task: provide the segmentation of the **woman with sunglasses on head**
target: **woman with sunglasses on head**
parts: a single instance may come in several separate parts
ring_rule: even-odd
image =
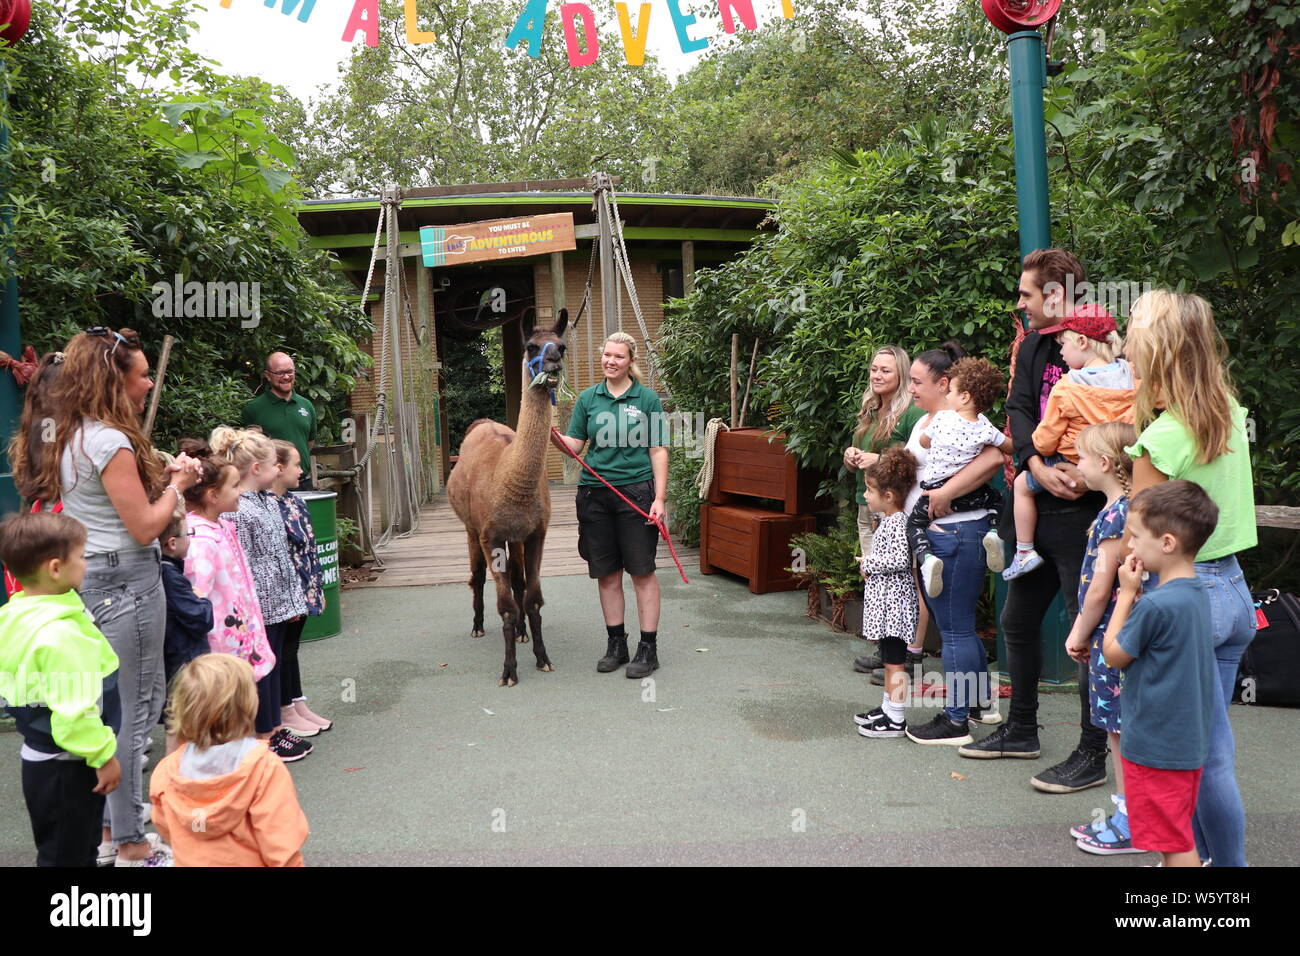
[[[105,841],[99,860],[122,866],[170,866],[170,853],[144,832],[142,770],[144,745],[161,712],[165,694],[163,662],[165,603],[157,541],[182,501],[182,493],[197,480],[196,462],[183,454],[165,468],[139,421],[153,383],[139,337],[130,329],[94,328],[73,337],[64,350],[63,369],[49,396],[53,429],[52,440],[15,442],[13,463],[16,484],[42,500],[62,499],[64,511],[87,528],[87,568],[81,592],[84,603],[119,658],[118,684],[123,713],[116,751],[123,770],[121,786],[108,796]]]

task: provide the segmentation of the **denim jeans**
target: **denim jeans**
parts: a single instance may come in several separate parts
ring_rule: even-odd
[[[165,699],[163,648],[166,618],[166,600],[161,578],[160,551],[156,547],[94,555],[87,558],[87,569],[80,594],[97,627],[103,632],[119,659],[118,682],[123,722],[117,737],[116,755],[121,767],[121,783],[106,799],[105,824],[110,826],[114,843],[143,842],[145,833],[141,805],[147,800],[140,764],[146,739],[159,720]]]
[[[1208,562],[1196,562],[1197,576],[1204,582],[1210,597],[1211,623],[1219,681],[1211,731],[1209,756],[1203,770],[1193,823],[1197,849],[1202,859],[1212,859],[1214,866],[1245,866],[1245,812],[1235,776],[1235,745],[1228,714],[1238,667],[1245,650],[1255,635],[1256,621],[1253,601],[1235,555]]]
[[[1043,663],[1041,632],[1043,620],[1058,590],[1062,592],[1065,604],[1071,616],[1078,614],[1078,586],[1087,544],[1088,530],[1096,514],[1082,509],[1067,512],[1040,514],[1035,537],[1035,549],[1045,562],[1033,571],[1010,582],[1001,618],[1008,660],[1007,667],[1012,685],[1009,723],[1027,732],[1037,732],[1038,685]],[[1091,750],[1104,750],[1107,745],[1106,733],[1092,724],[1088,698],[1088,664],[1082,661],[1078,666],[1081,735],[1078,746]]]
[[[924,597],[942,637],[942,654],[945,677],[946,699],[945,713],[954,723],[965,725],[971,705],[977,706],[989,693],[987,657],[975,630],[976,605],[984,585],[987,566],[981,539],[992,526],[991,518],[985,518],[948,524],[932,524],[926,532],[932,554],[944,562],[942,593],[936,598]]]

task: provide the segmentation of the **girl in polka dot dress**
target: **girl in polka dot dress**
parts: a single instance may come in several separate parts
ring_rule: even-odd
[[[872,540],[870,552],[860,560],[865,581],[863,604],[863,633],[868,640],[877,641],[886,673],[884,693],[880,707],[854,716],[859,733],[868,738],[895,738],[905,736],[904,706],[908,684],[905,664],[908,644],[914,637],[918,619],[918,593],[908,541],[907,517],[902,508],[916,480],[917,460],[907,449],[895,448],[883,451],[878,460],[864,472],[868,507],[883,516]]]

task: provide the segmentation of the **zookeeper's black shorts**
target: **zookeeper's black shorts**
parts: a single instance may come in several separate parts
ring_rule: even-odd
[[[576,508],[579,525],[578,553],[589,564],[589,577],[596,579],[624,569],[635,576],[654,572],[659,533],[657,527],[638,514],[606,487],[581,485],[576,494]],[[649,513],[654,497],[654,484],[652,480],[620,486],[618,490],[645,512]]]

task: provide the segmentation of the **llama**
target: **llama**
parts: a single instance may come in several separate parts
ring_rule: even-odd
[[[544,466],[551,428],[551,394],[558,381],[566,348],[562,338],[568,319],[567,310],[562,310],[554,329],[535,329],[525,344],[525,367],[531,373],[524,386],[517,432],[495,421],[481,419],[471,424],[462,442],[457,463],[447,481],[449,503],[466,528],[471,574],[469,583],[473,596],[472,638],[483,637],[483,595],[486,573],[491,572],[496,586],[498,614],[502,617],[505,659],[499,686],[517,685],[516,642],[525,643],[531,633],[537,669],[546,672],[554,671],[545,649],[541,629],[540,565],[550,516],[550,494]]]

